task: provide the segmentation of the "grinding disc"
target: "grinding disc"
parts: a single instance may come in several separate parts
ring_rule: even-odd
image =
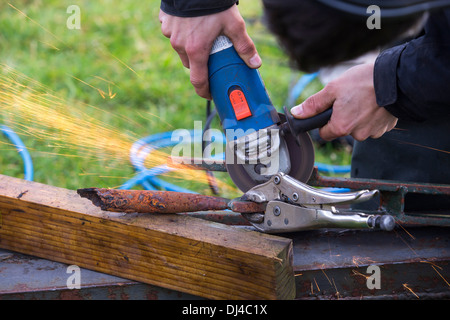
[[[314,146],[308,133],[307,132],[299,134],[296,139],[290,132],[282,137],[285,139],[289,153],[291,165],[290,171],[285,173],[301,182],[307,183],[312,173],[314,166],[315,155],[314,150]],[[242,192],[247,192],[248,190],[261,183],[254,180],[247,172],[242,164],[237,164],[236,157],[232,164],[226,164],[228,173],[235,184]],[[280,117],[285,117],[281,113]]]

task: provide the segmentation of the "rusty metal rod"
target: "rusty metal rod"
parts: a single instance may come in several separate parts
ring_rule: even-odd
[[[235,212],[248,213],[263,212],[266,205],[247,201],[231,200],[219,197],[180,192],[166,191],[132,190],[125,190],[101,188],[87,188],[85,189],[78,189],[77,193],[82,197],[90,199],[95,205],[106,211],[148,213],[177,213],[207,211],[219,211],[229,209]]]

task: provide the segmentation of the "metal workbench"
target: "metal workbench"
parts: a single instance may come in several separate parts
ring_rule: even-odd
[[[417,227],[408,229],[398,228],[391,232],[378,231],[332,230],[308,231],[281,235],[293,239],[293,261],[296,283],[296,299],[450,299],[450,230],[445,227]],[[199,297],[84,269],[80,270],[81,289],[69,289],[66,283],[72,272],[67,273],[68,265],[0,249],[0,299],[160,299],[164,300],[199,299]],[[376,275],[369,266],[378,266],[379,288],[369,288],[370,277]]]

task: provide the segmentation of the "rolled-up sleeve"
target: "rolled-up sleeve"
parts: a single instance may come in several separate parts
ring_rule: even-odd
[[[379,55],[375,63],[374,72],[374,80],[375,92],[378,105],[385,108],[397,118],[406,120],[421,121],[450,114],[450,10],[445,10],[431,15],[425,29],[424,35],[406,43],[386,50]]]
[[[225,10],[229,8],[238,2],[237,0],[161,0],[161,10],[170,15],[182,17],[191,17],[200,16],[217,13]]]

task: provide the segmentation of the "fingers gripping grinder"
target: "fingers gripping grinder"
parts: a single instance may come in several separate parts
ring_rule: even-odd
[[[245,216],[255,227],[265,232],[283,232],[308,229],[323,226],[355,227],[359,228],[363,227],[389,229],[393,227],[392,216],[373,216],[361,214],[341,215],[333,205],[338,204],[365,201],[378,192],[366,190],[344,194],[335,194],[318,190],[305,184],[309,179],[314,166],[314,146],[307,131],[326,125],[331,115],[331,109],[312,118],[304,120],[294,119],[290,113],[285,110],[285,114],[278,113],[272,104],[258,70],[249,68],[236,52],[230,40],[224,36],[219,36],[214,43],[208,62],[210,91],[226,135],[227,142],[226,153],[226,167],[231,178],[238,188],[245,193],[241,199],[257,202],[267,203],[266,213]]]

